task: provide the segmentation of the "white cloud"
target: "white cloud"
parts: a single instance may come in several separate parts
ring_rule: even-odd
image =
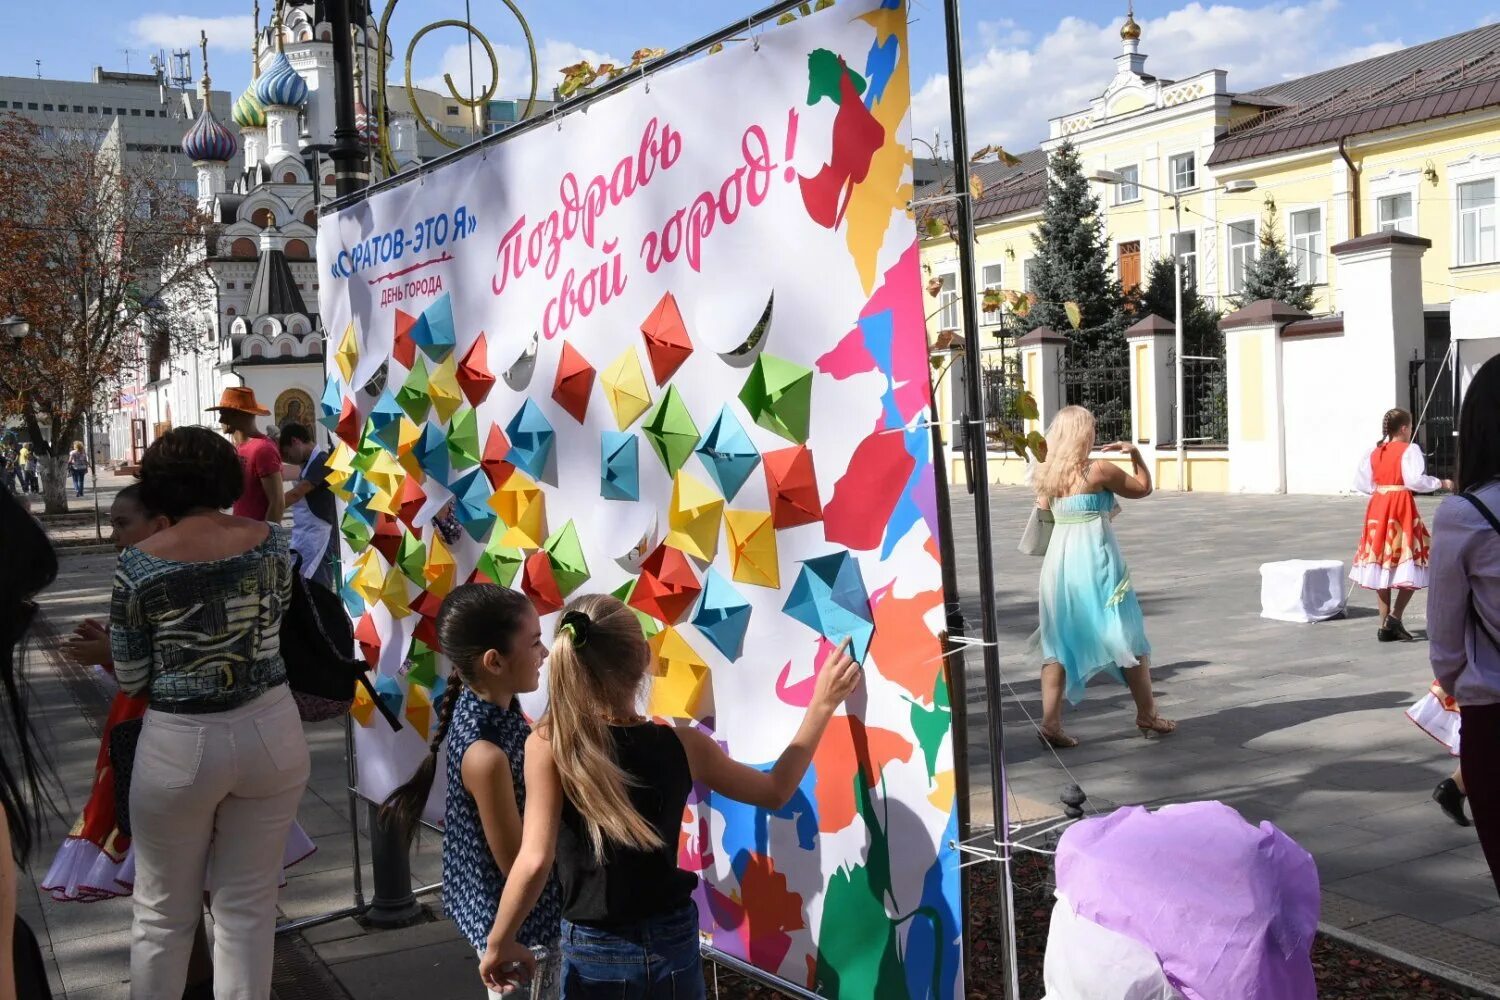
[[[1328,43],[1341,36],[1335,21],[1339,0],[1311,0],[1295,4],[1274,1],[1260,5],[1192,2],[1161,17],[1143,20],[1142,50],[1149,54],[1146,72],[1175,80],[1210,69],[1228,70],[1230,89],[1245,91],[1402,48],[1400,41],[1381,41],[1354,47]],[[1105,89],[1114,74],[1113,58],[1121,52],[1117,20],[1103,25],[1069,15],[1033,44],[1003,21],[980,27],[984,50],[965,64],[965,83],[969,132],[972,147],[996,141],[1017,152],[1033,147],[1048,135],[1048,119],[1082,110]],[[914,133],[948,132],[948,92],[946,74],[932,76],[918,88],[913,101]]]
[[[562,82],[561,68],[586,60],[597,67],[603,63],[621,64],[627,61],[603,52],[583,48],[570,42],[546,38],[537,47],[538,80],[537,95],[538,99],[550,99],[553,88]],[[414,80],[416,86],[447,95],[449,89],[443,79],[444,73],[450,74],[459,95],[469,97],[469,48],[465,42],[446,47],[435,71]],[[525,51],[509,45],[495,45],[500,80],[495,98],[525,98],[530,89],[530,65]],[[476,42],[473,49],[474,91],[482,93],[490,79],[491,66],[483,47]]]
[[[248,16],[201,17],[186,15],[150,14],[138,18],[131,23],[130,30],[134,41],[143,46],[170,51],[176,49],[198,49],[200,32],[206,32],[210,48],[239,51],[247,50],[253,31],[252,17]]]

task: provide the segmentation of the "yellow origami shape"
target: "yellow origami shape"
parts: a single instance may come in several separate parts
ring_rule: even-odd
[[[346,382],[351,381],[358,359],[358,345],[354,326],[351,321],[341,339],[335,355],[336,363]]]
[[[716,557],[719,534],[719,525],[725,501],[710,487],[680,469],[675,476],[669,514],[669,531],[665,539],[665,544],[685,554],[710,562]]]
[[[369,509],[395,516],[399,505],[398,499],[406,474],[399,462],[386,451],[382,450],[376,454],[366,475],[366,479],[376,488],[377,495],[368,502]]]
[[[450,354],[444,361],[430,372],[428,386],[428,393],[441,422],[447,422],[464,402],[462,390],[458,382],[454,357]]]
[[[728,544],[732,578],[736,581],[779,590],[779,564],[775,530],[771,511],[728,510],[724,512],[725,531]]]
[[[439,598],[445,597],[453,588],[455,584],[456,565],[452,555],[440,536],[434,532],[427,555],[423,573],[429,593]]]
[[[397,455],[404,456],[411,454],[415,446],[422,436],[422,431],[420,427],[404,416],[399,420]]]
[[[693,649],[675,628],[669,626],[651,638],[649,644],[655,660],[654,671],[656,675],[651,687],[649,714],[656,717],[684,719],[699,718],[702,714],[708,665]]]
[[[649,409],[652,401],[642,368],[634,347],[629,347],[603,371],[599,377],[607,401],[616,419],[619,430],[623,431]]]
[[[374,548],[369,548],[355,560],[356,570],[350,581],[350,586],[364,601],[367,605],[372,605],[380,599],[386,580],[386,573]]]
[[[423,741],[429,741],[433,710],[430,690],[426,687],[412,682],[407,689],[404,713],[406,719],[417,731]]]
[[[411,614],[406,578],[398,567],[392,566],[386,575],[378,596],[395,619],[403,619]]]
[[[372,723],[375,710],[375,704],[364,684],[356,684],[354,699],[350,709],[350,714],[359,725],[368,728]]]
[[[355,454],[348,444],[340,439],[329,457],[327,465],[329,472],[326,482],[335,495],[347,502],[352,499],[352,493],[342,488],[354,471],[353,463]]]
[[[497,544],[502,547],[531,550],[540,549],[547,535],[545,511],[545,496],[535,482],[518,469],[511,474],[491,496],[487,503],[507,528]]]

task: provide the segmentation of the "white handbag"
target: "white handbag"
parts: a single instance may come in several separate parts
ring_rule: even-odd
[[[1055,521],[1052,512],[1038,507],[1033,507],[1020,539],[1018,550],[1021,554],[1040,557],[1046,554]]]

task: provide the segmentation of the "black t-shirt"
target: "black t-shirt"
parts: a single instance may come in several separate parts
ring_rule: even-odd
[[[326,453],[318,452],[311,458],[302,474],[302,480],[312,486],[312,490],[306,496],[303,501],[311,513],[337,530],[338,524],[336,498],[327,484],[329,473]]]

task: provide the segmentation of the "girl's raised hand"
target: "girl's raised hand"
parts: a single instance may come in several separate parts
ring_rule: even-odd
[[[831,714],[857,688],[862,676],[862,668],[848,653],[850,639],[846,638],[826,658],[819,673],[814,692],[813,703]]]

